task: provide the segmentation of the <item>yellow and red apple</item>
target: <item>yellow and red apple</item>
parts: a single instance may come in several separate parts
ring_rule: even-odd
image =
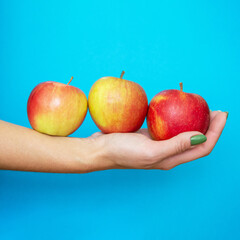
[[[210,113],[209,108],[207,103],[201,96],[196,94],[188,93],[182,91],[182,84],[180,83],[181,90],[166,90],[159,93],[151,100],[147,116],[147,123],[149,132],[153,139],[158,140],[163,140],[168,139],[177,135],[180,133],[188,131],[198,131],[205,134],[209,126],[210,120]]]
[[[32,128],[42,133],[59,136],[66,136],[72,133],[79,128],[83,121],[86,115],[87,111],[87,99],[84,93],[79,88],[69,85],[72,79],[72,77],[68,84],[65,84],[57,82],[49,81],[38,84],[32,91],[29,97],[27,107],[27,111],[29,120]]]
[[[122,79],[124,72],[123,70],[120,78],[112,77],[105,77],[101,78],[95,82],[90,91],[88,99],[89,109],[92,118],[95,123],[100,130],[104,133],[112,133],[117,132],[121,133],[132,132],[137,131],[142,125],[146,116],[148,107],[148,103],[147,96],[143,88],[138,84],[134,82],[128,80]]]

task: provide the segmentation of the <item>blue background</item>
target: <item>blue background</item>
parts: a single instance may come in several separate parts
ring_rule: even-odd
[[[212,239],[240,239],[240,188],[239,127],[240,51],[240,1],[219,0],[183,1],[126,1],[122,0],[54,1],[45,0],[37,1],[0,0],[0,90],[0,119],[24,126],[30,127],[27,116],[26,107],[28,96],[37,83],[50,80],[66,83],[74,75],[73,85],[80,88],[88,95],[91,85],[99,78],[105,76],[119,76],[122,70],[126,71],[125,78],[137,82],[143,86],[150,100],[158,92],[165,89],[178,88],[179,81],[184,81],[184,91],[198,93],[204,97],[212,110],[230,111],[226,127],[219,141],[210,156],[178,167],[169,171],[151,170],[114,170],[82,174],[56,174],[0,171],[0,239],[169,239]],[[79,137],[89,136],[97,130],[88,113],[84,123],[72,136]]]

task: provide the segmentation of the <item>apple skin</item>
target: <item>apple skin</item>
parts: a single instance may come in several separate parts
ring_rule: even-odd
[[[134,132],[138,130],[142,125],[145,119],[147,112],[148,107],[148,103],[147,96],[143,88],[138,84],[134,82],[120,78],[112,77],[103,77],[95,82],[90,91],[88,99],[89,109],[92,118],[95,123],[100,130],[104,133],[121,133]]]
[[[34,88],[29,97],[27,105],[27,111],[29,120],[32,128],[42,133],[58,136],[67,136],[77,130],[82,123],[86,115],[87,111],[87,99],[84,93],[79,89],[75,87],[69,85],[51,81],[47,81],[39,84]]]
[[[147,118],[147,122],[149,133],[154,140],[164,140],[169,139],[183,132],[192,131],[198,131],[205,134],[209,126],[210,120],[210,113],[209,108],[207,103],[201,96],[196,94],[186,93],[181,90],[166,90],[159,93],[151,100],[148,111]]]

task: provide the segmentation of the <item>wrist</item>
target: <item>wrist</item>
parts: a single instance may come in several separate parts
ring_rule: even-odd
[[[74,163],[74,172],[82,173],[86,173],[95,171],[112,169],[114,168],[114,164],[108,157],[105,144],[104,141],[103,142],[101,138],[68,138],[68,141],[71,141],[70,153]]]

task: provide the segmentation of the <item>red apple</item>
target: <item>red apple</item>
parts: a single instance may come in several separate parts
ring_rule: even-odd
[[[88,99],[89,109],[91,115],[93,120],[100,130],[105,133],[123,132],[133,132],[138,130],[142,125],[146,116],[148,107],[148,102],[146,94],[143,88],[138,84],[134,82],[122,79],[124,72],[123,70],[120,78],[112,77],[104,77],[95,82],[90,91]]]
[[[181,90],[166,90],[159,93],[151,100],[147,116],[147,123],[149,132],[153,139],[158,140],[163,140],[171,138],[183,132],[190,131],[198,131],[205,134],[209,126],[210,120],[210,113],[208,105],[206,101],[199,95],[190,93],[186,93],[182,91],[182,83],[180,83]]]
[[[57,82],[49,81],[38,84],[33,90],[30,95],[28,100],[27,109],[28,116],[31,126],[37,131],[51,135],[62,136],[66,136],[74,132],[82,123],[86,115],[87,111],[87,99],[84,93],[79,88],[68,85],[74,77],[72,77],[68,84],[64,84]]]

